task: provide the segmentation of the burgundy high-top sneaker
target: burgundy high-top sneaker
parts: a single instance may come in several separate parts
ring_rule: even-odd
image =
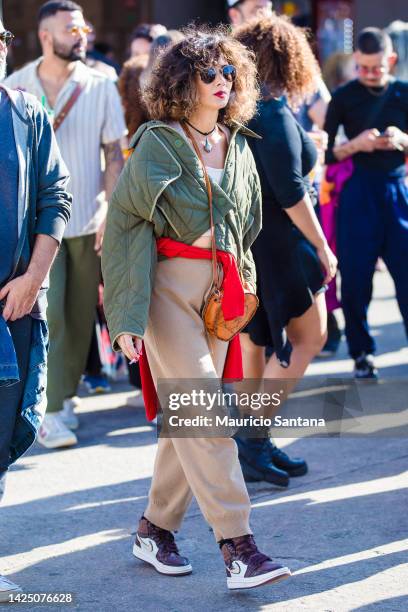
[[[229,589],[240,589],[256,587],[267,583],[276,582],[290,577],[291,573],[289,569],[275,562],[267,556],[259,551],[252,535],[246,535],[235,538],[221,541],[220,545],[226,566],[227,580],[227,585]]]
[[[193,570],[187,558],[180,555],[172,533],[153,524],[143,516],[140,520],[133,548],[133,555],[138,558],[152,565],[159,573],[176,576],[190,574]]]

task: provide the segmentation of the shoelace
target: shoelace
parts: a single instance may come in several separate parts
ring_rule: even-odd
[[[288,457],[287,453],[286,453],[279,448],[275,446],[273,447],[272,453],[274,457],[279,457],[283,459],[287,459]]]
[[[174,553],[179,554],[179,552],[172,533],[171,532],[158,527],[150,523],[150,528],[154,537],[157,538],[157,542],[160,547],[164,552],[169,553]]]
[[[255,543],[254,539],[252,535],[247,535],[239,538],[235,538],[233,542],[234,543],[236,552],[240,559],[242,559],[245,564],[250,565],[255,569],[259,567],[263,562],[272,560],[268,556],[260,552],[257,547]]]

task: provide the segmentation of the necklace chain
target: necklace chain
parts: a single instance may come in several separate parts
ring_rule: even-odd
[[[213,128],[209,131],[208,132],[204,132],[200,130],[194,126],[187,120],[185,120],[186,123],[196,131],[202,135],[202,136],[206,136],[206,137],[210,135],[216,130],[217,124],[215,124]]]
[[[381,91],[377,91],[374,89],[370,87],[367,87],[368,90],[371,95],[378,97],[380,97],[384,95],[388,89],[389,85],[389,81],[382,87]]]

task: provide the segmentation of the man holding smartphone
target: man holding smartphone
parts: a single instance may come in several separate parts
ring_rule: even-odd
[[[355,56],[358,78],[337,89],[329,105],[325,126],[329,139],[326,161],[328,165],[352,157],[354,168],[352,176],[345,185],[340,197],[337,225],[337,253],[342,281],[341,290],[342,304],[346,325],[346,335],[350,356],[355,360],[355,375],[357,379],[377,378],[377,371],[374,365],[375,342],[369,331],[366,314],[372,297],[372,283],[377,257],[382,257],[395,283],[397,299],[408,336],[408,267],[405,262],[408,251],[408,195],[405,158],[408,151],[408,83],[394,79],[390,73],[397,60],[389,35],[376,28],[366,28],[359,34]],[[345,144],[336,146],[336,135],[341,124],[348,139]]]

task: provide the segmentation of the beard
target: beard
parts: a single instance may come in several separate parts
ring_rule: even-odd
[[[53,42],[53,51],[56,56],[63,60],[70,62],[72,61],[85,60],[86,56],[86,52],[85,48],[82,48],[80,43],[76,43],[70,47],[59,43],[54,39]]]

